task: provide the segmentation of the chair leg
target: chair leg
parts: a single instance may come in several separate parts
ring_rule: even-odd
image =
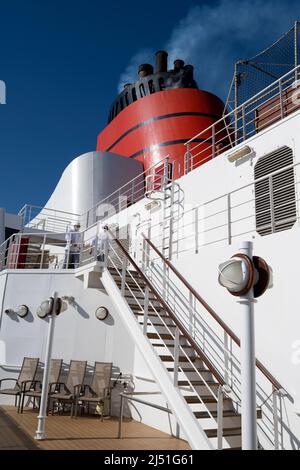
[[[23,413],[24,404],[25,398],[25,394],[24,392],[20,398],[21,402],[21,407],[20,412]]]
[[[21,406],[22,394],[19,394],[18,397],[18,408],[17,412],[20,413],[21,409]]]

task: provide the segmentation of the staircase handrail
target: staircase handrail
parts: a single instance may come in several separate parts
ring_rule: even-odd
[[[171,262],[164,257],[164,256],[152,242],[143,234],[142,235],[145,240],[149,245],[163,261],[174,273],[186,287],[190,292],[202,305],[208,312],[217,322],[235,343],[240,347],[240,339],[220,317],[207,303],[200,295],[182,275],[174,266]],[[278,391],[284,389],[284,388],[273,376],[260,361],[256,358],[256,366]]]
[[[172,310],[165,301],[156,289],[152,284],[148,278],[141,270],[134,260],[126,250],[122,244],[114,235],[109,228],[109,233],[115,241],[118,246],[139,275],[143,280],[150,290],[161,304],[165,310],[181,332],[185,338],[191,345],[200,358],[221,386],[226,384],[223,378],[215,368],[211,362],[199,347],[195,340],[191,337],[189,333],[179,320]]]

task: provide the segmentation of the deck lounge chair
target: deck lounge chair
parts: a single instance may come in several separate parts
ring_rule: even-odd
[[[20,412],[21,400],[21,396],[23,392],[30,389],[35,378],[39,362],[39,358],[34,358],[24,357],[21,369],[19,375],[17,379],[9,378],[5,378],[0,381],[0,394],[15,396],[15,407],[18,403],[18,413]],[[2,389],[2,383],[5,381],[14,381],[16,385],[12,388]]]
[[[75,402],[75,415],[77,417],[79,401],[82,405],[87,404],[88,410],[89,412],[89,404],[92,403],[96,406],[101,402],[101,417],[103,420],[103,412],[105,404],[110,398],[110,384],[112,369],[112,363],[99,362],[95,362],[92,380],[90,385],[85,385],[82,387],[81,394],[77,394]]]
[[[71,360],[67,378],[66,383],[59,382],[55,383],[52,383],[52,387],[58,388],[58,393],[51,394],[51,398],[53,399],[52,410],[52,415],[54,410],[54,406],[55,402],[58,406],[62,405],[63,411],[66,404],[71,404],[71,417],[73,414],[73,406],[75,403],[75,398],[81,389],[84,381],[85,374],[87,363],[87,361],[83,361]]]
[[[53,384],[58,382],[60,375],[62,367],[63,359],[51,359],[50,363],[49,378],[49,391],[48,400],[50,400],[51,396],[55,391]],[[21,401],[21,408],[20,410],[23,414],[24,402],[26,396],[33,398],[35,403],[36,398],[40,402],[42,391],[42,381],[36,381],[36,380],[32,382],[32,388],[23,391]]]

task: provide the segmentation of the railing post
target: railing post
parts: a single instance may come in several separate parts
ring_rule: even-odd
[[[167,157],[164,163],[164,167],[163,180],[163,185],[164,185],[163,189],[165,189],[165,187],[169,182],[169,157]]]
[[[212,158],[215,158],[215,143],[216,145],[215,138],[215,125],[213,125],[212,128]]]
[[[222,450],[223,446],[223,389],[222,385],[219,385],[218,390],[217,399],[218,397],[217,410],[217,446],[218,450]]]
[[[195,318],[193,304],[194,298],[192,292],[189,292],[189,332],[192,337],[195,338],[195,327],[194,322]]]
[[[273,413],[274,433],[274,450],[278,450],[279,448],[279,429],[278,410],[278,406],[277,399],[278,393],[274,386],[273,387],[272,400],[273,409]]]
[[[228,193],[227,198],[227,229],[228,245],[231,245],[232,241],[231,221],[231,195],[232,194]]]
[[[176,327],[175,332],[174,351],[174,386],[177,387],[178,385],[178,375],[179,363],[180,343],[180,332],[178,327]]]
[[[228,335],[226,331],[224,329],[224,378],[226,385],[230,386],[229,385],[229,360],[228,341]]]
[[[144,307],[144,311],[143,328],[143,333],[146,337],[147,333],[147,327],[149,308],[149,288],[147,285],[145,289]]]
[[[246,129],[245,112],[245,108],[243,104],[242,109],[242,120],[243,136],[243,141],[245,141],[247,137],[246,134]]]
[[[282,120],[284,117],[284,107],[283,102],[282,87],[282,83],[281,78],[278,83],[279,90],[280,104],[280,114]]]
[[[150,247],[148,243],[147,243],[144,239],[146,247],[145,250],[145,268],[147,269],[149,268],[150,258]],[[148,239],[150,239],[151,233],[151,226],[149,226],[148,229]]]
[[[122,435],[122,427],[123,415],[124,403],[124,399],[123,395],[121,395],[120,406],[119,423],[118,435],[118,439],[121,439]]]
[[[18,269],[18,265],[20,253],[21,246],[22,240],[22,235],[19,235],[18,233],[17,238],[18,236],[17,248],[16,252],[17,254],[16,256],[14,269]],[[25,258],[25,270],[26,268],[26,256]]]
[[[191,158],[190,143],[188,143],[187,146],[187,150],[185,154],[185,164],[184,173],[187,174],[190,172],[191,162]]]
[[[125,292],[126,269],[126,267],[127,261],[125,256],[123,256],[122,265],[122,271],[121,288],[121,295],[124,296]]]
[[[40,265],[40,269],[42,269],[43,265],[44,255],[46,240],[46,234],[44,234],[43,238],[42,249],[41,258]]]
[[[131,204],[134,204],[135,200],[134,202],[134,196],[135,184],[135,180],[134,178],[132,182],[131,197]]]

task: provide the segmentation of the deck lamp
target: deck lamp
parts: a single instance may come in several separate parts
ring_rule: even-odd
[[[241,379],[242,401],[242,450],[257,450],[257,444],[256,401],[256,369],[255,346],[254,311],[253,306],[256,298],[262,295],[270,285],[271,271],[266,261],[259,257],[252,255],[253,246],[252,242],[242,242],[238,253],[228,260],[220,264],[218,270],[219,272],[218,281],[220,285],[226,288],[231,295],[239,297],[238,301],[240,305],[241,321]]]
[[[106,307],[102,306],[101,306],[97,308],[95,312],[95,315],[98,320],[102,320],[102,321],[106,319],[109,313],[108,309]]]
[[[60,298],[58,297],[55,302],[55,307],[54,304],[54,297],[50,297],[50,298],[46,300],[41,303],[37,310],[37,313],[38,317],[42,319],[54,313],[56,316],[68,309],[68,302],[65,297]]]
[[[29,310],[28,306],[27,306],[23,304],[23,305],[18,306],[16,312],[19,317],[24,318],[26,317],[29,312]]]
[[[219,265],[219,274],[218,281],[220,285],[226,288],[232,295],[241,297],[249,293],[252,288],[254,298],[260,297],[266,290],[269,287],[271,279],[271,269],[263,258],[256,256],[250,257],[242,253],[236,254],[230,259],[224,262]]]
[[[4,310],[5,313],[9,315],[13,315],[15,314],[20,317],[23,318],[25,318],[29,312],[29,308],[25,305],[22,305],[18,306],[16,310],[15,310],[8,308]]]

